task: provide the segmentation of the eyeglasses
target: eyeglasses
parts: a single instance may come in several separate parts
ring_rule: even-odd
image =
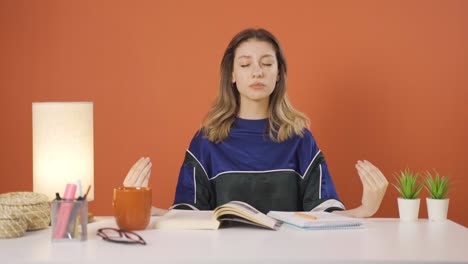
[[[97,235],[101,237],[105,240],[111,242],[129,244],[137,244],[146,245],[145,241],[142,237],[137,234],[133,232],[114,228],[102,228],[97,230]]]

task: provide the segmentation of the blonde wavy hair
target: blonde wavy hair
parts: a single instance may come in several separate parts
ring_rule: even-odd
[[[274,47],[278,64],[279,79],[270,97],[268,113],[269,124],[268,129],[271,140],[275,142],[282,142],[290,138],[295,135],[303,136],[304,130],[310,123],[309,119],[302,113],[294,109],[287,97],[286,92],[286,76],[287,68],[285,58],[278,41],[271,33],[264,29],[247,29],[240,32],[231,40],[224,53],[220,67],[220,82],[218,94],[211,108],[205,117],[202,129],[205,137],[212,142],[219,143],[228,137],[231,128],[237,116],[240,105],[240,96],[236,86],[232,81],[233,64],[237,47],[244,42],[253,39],[268,42]]]

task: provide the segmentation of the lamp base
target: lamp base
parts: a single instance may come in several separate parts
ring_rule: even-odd
[[[94,222],[94,215],[90,212],[88,212],[88,224]]]

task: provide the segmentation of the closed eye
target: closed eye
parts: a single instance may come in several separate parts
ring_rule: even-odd
[[[242,64],[244,65],[240,65],[240,67],[244,68],[249,66],[251,64]]]

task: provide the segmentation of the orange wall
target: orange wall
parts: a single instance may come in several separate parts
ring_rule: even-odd
[[[361,185],[353,165],[357,159],[369,159],[380,167],[392,183],[392,173],[407,166],[419,170],[435,168],[440,172],[451,176],[455,183],[451,195],[449,218],[468,226],[468,193],[463,188],[467,186],[468,110],[463,103],[467,100],[468,74],[468,1],[245,1],[10,1],[0,1],[0,78],[0,147],[0,192],[32,191],[32,158],[31,103],[35,101],[95,101],[95,198],[90,209],[97,215],[111,215],[112,188],[120,185],[131,165],[143,154],[153,159],[153,174],[150,184],[154,189],[154,204],[164,208],[171,204],[180,166],[192,135],[197,130],[217,91],[218,67],[224,49],[233,35],[246,27],[264,27],[273,32],[282,42],[289,65],[289,95],[295,106],[307,114],[313,122],[311,129],[327,158],[332,175],[341,198],[350,208],[360,203]],[[378,217],[397,217],[396,191],[390,185]],[[425,200],[421,207],[420,217],[427,217]]]

